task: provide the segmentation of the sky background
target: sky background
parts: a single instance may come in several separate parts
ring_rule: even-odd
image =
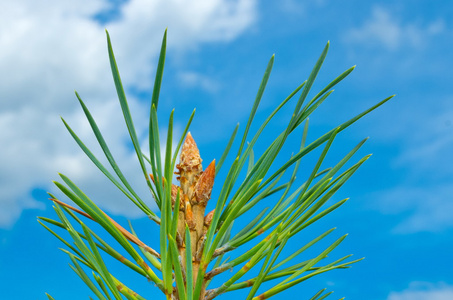
[[[337,270],[312,279],[274,297],[279,300],[297,295],[297,299],[308,299],[322,287],[335,291],[331,299],[442,300],[453,299],[452,249],[453,245],[453,97],[451,82],[453,71],[453,4],[450,0],[374,1],[260,1],[104,0],[63,1],[59,0],[0,0],[0,284],[4,299],[46,299],[45,291],[57,299],[87,299],[91,292],[68,266],[69,258],[57,248],[63,246],[36,222],[36,216],[56,217],[45,191],[56,192],[52,182],[59,172],[67,175],[112,216],[123,224],[129,218],[146,240],[154,241],[156,228],[113,189],[72,140],[60,120],[61,115],[95,153],[101,153],[73,93],[76,89],[95,117],[118,162],[140,193],[147,193],[134,154],[127,142],[128,138],[110,73],[104,28],[109,30],[119,67],[142,144],[146,144],[146,131],[152,83],[163,31],[168,27],[168,47],[159,111],[162,121],[175,107],[175,130],[180,133],[193,108],[198,108],[191,130],[206,163],[220,156],[236,123],[245,124],[268,59],[275,53],[275,64],[253,128],[257,128],[270,112],[306,78],[328,40],[331,44],[328,56],[314,86],[312,95],[349,67],[357,65],[355,70],[336,90],[311,118],[308,139],[312,140],[388,96],[396,94],[394,99],[340,134],[326,163],[334,163],[365,137],[371,137],[355,158],[355,162],[368,153],[374,154],[335,197],[337,201],[349,196],[351,200],[334,213],[297,237],[302,244],[330,228],[337,227],[336,237],[349,232],[348,239],[331,255],[335,257],[350,253],[366,259],[347,270]],[[270,138],[282,130],[287,119],[282,115],[256,148],[258,154]],[[156,288],[133,282],[133,287],[148,289],[148,299],[163,299]],[[289,144],[288,152],[298,148],[299,139]],[[314,161],[308,159],[306,173]],[[232,293],[235,297],[244,298],[244,294]],[[229,299],[228,294],[218,299]]]

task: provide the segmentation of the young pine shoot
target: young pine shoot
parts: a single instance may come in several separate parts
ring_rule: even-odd
[[[269,61],[241,138],[235,143],[238,130],[236,126],[223,154],[203,168],[199,149],[189,130],[194,114],[189,119],[181,137],[173,137],[173,110],[169,116],[167,137],[159,137],[157,110],[166,54],[166,31],[162,43],[151,102],[149,125],[149,154],[142,151],[123,87],[108,33],[107,42],[111,69],[124,119],[146,184],[151,192],[146,199],[139,196],[121,171],[88,108],[76,92],[77,97],[96,138],[110,166],[104,166],[63,119],[64,124],[80,148],[99,169],[124,195],[126,201],[132,201],[154,225],[160,237],[150,245],[144,243],[131,226],[129,231],[111,218],[71,180],[62,173],[55,185],[77,208],[49,193],[56,212],[57,220],[41,217],[38,221],[67,247],[63,251],[68,254],[72,263],[71,267],[99,300],[116,299],[144,300],[139,291],[134,291],[110,272],[105,259],[109,256],[133,271],[138,278],[151,282],[149,289],[164,295],[166,299],[191,300],[210,300],[240,289],[248,289],[243,299],[268,299],[314,276],[331,270],[348,268],[359,260],[350,260],[350,255],[327,262],[327,257],[347,236],[338,237],[325,248],[320,248],[318,243],[332,233],[335,228],[328,230],[290,254],[282,250],[296,238],[298,233],[345,203],[347,198],[333,203],[328,202],[335,194],[369,157],[365,156],[344,170],[346,164],[366,141],[362,141],[334,165],[327,168],[322,165],[336,136],[355,122],[392,98],[388,97],[372,107],[308,143],[309,116],[333,93],[332,88],[352,72],[354,67],[342,73],[312,98],[307,98],[327,54],[328,42],[308,78],[277,106],[253,135],[251,127],[272,70],[274,55]],[[287,117],[286,128],[268,145],[259,144],[260,136],[281,109],[290,105],[294,106],[293,113]],[[302,132],[300,149],[281,164],[282,150],[287,140],[297,138],[292,133],[299,128]],[[320,152],[313,169],[303,181],[297,177],[301,160],[308,155]],[[333,292],[323,289],[302,299],[325,299]],[[116,242],[107,242],[96,232],[101,228],[104,232],[100,235],[112,237]],[[226,279],[220,284],[212,280],[221,273]],[[216,181],[216,176],[222,170],[226,179],[222,182]],[[257,146],[264,154],[255,158],[254,150]],[[151,210],[151,201],[155,201],[158,212]],[[215,187],[218,196],[211,200],[211,193]],[[262,200],[272,204],[262,210]],[[228,156],[233,162],[228,166],[224,165]],[[215,209],[207,212],[208,201]],[[177,181],[173,183],[173,174],[177,174]],[[66,235],[60,235],[60,230],[67,231]],[[231,151],[238,144],[237,151]]]

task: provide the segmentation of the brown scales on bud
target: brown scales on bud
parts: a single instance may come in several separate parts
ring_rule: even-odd
[[[195,258],[197,253],[202,253],[207,230],[211,222],[213,215],[213,211],[205,217],[204,215],[206,207],[211,196],[215,175],[215,160],[203,171],[200,154],[197,146],[191,134],[188,133],[181,150],[180,161],[176,167],[177,171],[175,172],[180,183],[180,187],[172,186],[172,203],[175,203],[177,193],[180,192],[180,204],[177,229],[178,234],[183,240],[178,243],[180,256],[183,260],[182,265],[184,266],[188,263],[192,263],[193,267],[193,274],[197,274],[200,261],[196,259],[191,262],[185,262],[185,247],[190,247]],[[191,243],[186,245],[185,236],[185,230],[187,224],[190,232]],[[196,281],[196,275],[192,278]]]
[[[197,182],[194,191],[194,196],[192,202],[195,205],[202,205],[206,207],[208,200],[210,199],[215,177],[215,160],[213,160],[203,173],[202,173]]]
[[[213,216],[215,212],[215,209],[213,210],[206,215],[204,221],[204,225],[207,227],[209,227],[212,221]]]
[[[185,219],[188,226],[190,230],[194,230],[196,228],[196,224],[194,221],[192,207],[187,199],[185,205]],[[185,196],[186,200],[187,198],[187,196]]]
[[[201,161],[200,154],[197,146],[190,132],[188,132],[187,136],[183,145],[180,157],[180,167],[186,171],[193,168],[198,168],[199,165],[201,165]]]
[[[174,210],[174,205],[175,205],[178,193],[179,193],[180,202],[179,207],[180,210],[183,211],[184,211],[184,202],[181,196],[181,191],[179,187],[173,184],[172,183],[171,192],[172,207]]]
[[[202,160],[197,146],[189,131],[182,147],[180,158],[180,163],[176,166],[178,170],[177,170],[176,174],[179,175],[180,184],[184,194],[189,195],[189,200],[192,196],[193,191],[193,187],[198,179],[202,172]]]

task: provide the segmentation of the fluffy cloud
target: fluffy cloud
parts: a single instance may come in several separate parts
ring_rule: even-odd
[[[96,149],[90,130],[71,92],[76,88],[88,104],[116,155],[118,162],[131,177],[131,181],[140,183],[142,179],[129,146],[125,142],[127,134],[122,123],[110,73],[106,53],[104,25],[110,31],[124,83],[128,87],[147,90],[151,85],[151,75],[155,68],[153,64],[160,47],[163,30],[168,27],[171,33],[170,49],[181,52],[195,48],[203,43],[230,41],[247,29],[255,20],[255,0],[224,1],[156,1],[130,0],[118,8],[119,16],[101,25],[98,16],[113,9],[107,0],[64,1],[50,0],[43,1],[17,0],[0,9],[0,166],[0,227],[6,228],[12,225],[23,209],[41,207],[40,203],[30,198],[30,191],[35,187],[48,188],[49,179],[54,177],[57,171],[65,173],[86,189],[88,193],[99,200],[101,206],[114,213],[122,213],[128,216],[136,216],[136,211],[122,203],[113,187],[105,182],[64,130],[58,116],[62,114],[83,140]],[[136,125],[139,133],[146,127],[146,117],[143,106],[137,99],[131,98],[130,103],[132,112],[138,117]],[[142,190],[145,199],[149,199],[149,192]]]
[[[410,284],[409,288],[399,292],[391,292],[387,298],[387,300],[427,300],[425,299],[434,300],[446,300],[453,299],[453,286],[448,285],[443,283],[435,284],[423,282],[414,282]]]
[[[375,47],[379,46],[392,51],[399,49],[403,46],[418,47],[423,47],[426,38],[440,33],[445,29],[442,21],[433,22],[425,26],[420,26],[415,23],[410,23],[404,24],[401,22],[387,10],[381,7],[374,7],[371,18],[359,27],[350,29],[344,36],[345,42],[349,43],[358,44]]]
[[[394,126],[392,121],[379,127],[381,131],[373,133],[373,137],[384,143],[390,142],[395,143],[399,149],[392,162],[393,171],[403,175],[395,181],[395,186],[375,194],[375,208],[386,214],[405,215],[404,219],[394,227],[394,233],[405,234],[419,232],[437,232],[453,227],[453,217],[450,212],[453,208],[452,196],[453,192],[453,171],[451,167],[453,160],[450,154],[453,147],[453,140],[451,120],[453,115],[453,108],[451,104],[451,97],[439,100],[440,104],[445,101],[446,105],[440,105],[442,110],[429,106],[405,107],[404,111],[399,114],[398,126]]]
[[[423,231],[435,232],[444,230],[453,226],[453,217],[446,213],[451,207],[452,185],[453,171],[450,167],[453,163],[450,153],[453,146],[452,123],[453,110],[451,93],[442,84],[436,85],[435,81],[441,82],[450,72],[445,61],[445,56],[435,54],[449,43],[449,30],[442,19],[433,20],[405,13],[398,13],[395,9],[375,6],[366,20],[357,26],[345,31],[343,38],[348,54],[359,60],[370,70],[364,77],[364,84],[372,83],[380,87],[380,78],[385,77],[392,82],[392,88],[397,94],[392,110],[387,110],[385,115],[378,120],[379,124],[371,127],[371,136],[380,143],[387,146],[391,143],[394,156],[392,163],[394,173],[399,175],[394,179],[393,186],[382,187],[380,192],[375,194],[375,208],[384,213],[398,215],[403,218],[394,228],[395,233],[405,234]]]
[[[219,83],[217,82],[213,79],[209,77],[199,73],[191,71],[182,71],[178,73],[178,78],[184,86],[189,87],[200,87],[209,92],[214,92],[218,90],[219,88]]]
[[[438,232],[453,227],[453,217],[451,213],[453,209],[453,202],[451,196],[453,192],[452,186],[448,184],[441,184],[433,186],[425,186],[421,187],[409,184],[400,186],[388,191],[380,193],[376,198],[379,199],[377,206],[380,211],[385,214],[404,214],[409,215],[394,227],[393,232],[399,234],[407,234],[419,232]]]

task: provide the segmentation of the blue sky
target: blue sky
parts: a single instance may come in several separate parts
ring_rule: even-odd
[[[390,95],[397,94],[394,99],[341,134],[336,142],[328,162],[333,162],[365,137],[371,137],[357,156],[373,153],[372,157],[338,194],[336,200],[351,197],[346,205],[299,237],[301,243],[333,226],[337,227],[337,236],[348,233],[348,238],[333,255],[352,254],[367,258],[350,269],[325,274],[274,297],[279,300],[297,294],[299,299],[308,299],[322,287],[335,291],[333,298],[385,300],[453,299],[453,281],[451,257],[453,246],[453,95],[450,88],[452,75],[453,5],[450,1],[294,1],[192,1],[91,1],[20,1],[0,3],[0,266],[3,297],[10,299],[45,299],[45,291],[59,299],[88,299],[90,292],[68,266],[69,258],[57,248],[63,246],[36,223],[36,216],[55,217],[45,191],[54,191],[51,181],[61,172],[71,177],[104,209],[121,222],[130,219],[151,240],[156,237],[155,228],[111,188],[100,172],[93,167],[66,132],[59,118],[63,116],[88,144],[97,150],[95,141],[73,94],[75,88],[91,109],[120,164],[142,194],[146,191],[127,139],[109,70],[104,28],[109,30],[138,131],[144,138],[152,80],[163,31],[168,26],[168,50],[159,110],[163,118],[175,107],[176,130],[180,132],[194,106],[198,111],[191,129],[205,162],[219,157],[236,123],[245,124],[263,72],[270,57],[275,53],[274,68],[255,123],[255,129],[273,108],[306,78],[327,41],[331,43],[329,53],[314,88],[316,92],[350,66],[358,66],[311,118],[310,140]],[[157,289],[147,284],[134,283],[137,288],[149,289],[148,296],[158,300]],[[277,119],[270,136],[283,128],[285,119]],[[232,294],[242,299],[243,294]]]

